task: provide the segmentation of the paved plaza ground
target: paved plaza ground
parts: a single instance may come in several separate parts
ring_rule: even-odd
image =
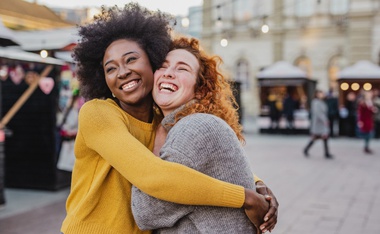
[[[274,192],[280,202],[279,217],[279,222],[272,234],[312,234],[316,233],[331,234],[355,234],[359,233],[380,234],[380,139],[372,140],[371,145],[375,153],[371,155],[364,155],[363,150],[363,143],[361,139],[339,137],[330,140],[331,153],[335,156],[332,160],[324,159],[323,154],[323,147],[322,142],[317,142],[311,149],[309,158],[304,157],[302,151],[308,140],[308,136],[274,135],[266,135],[246,132],[246,147],[245,148],[253,169],[266,183]],[[65,216],[64,203],[69,190],[65,189],[55,192],[15,189],[6,189],[7,205],[0,210],[0,234],[49,234],[58,233],[62,220]]]

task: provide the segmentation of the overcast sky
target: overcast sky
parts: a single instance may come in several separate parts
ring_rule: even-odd
[[[198,6],[203,4],[203,0],[135,0],[132,2],[137,2],[151,10],[155,10],[159,9],[159,10],[170,13],[176,15],[182,15],[184,16],[188,14],[188,8],[194,6]],[[123,0],[26,0],[32,2],[37,1],[38,4],[45,5],[49,7],[60,7],[69,8],[94,7],[99,7],[103,5],[111,6],[115,5],[122,6],[127,3],[133,1]]]

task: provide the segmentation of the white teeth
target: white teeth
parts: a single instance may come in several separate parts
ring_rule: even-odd
[[[135,80],[130,82],[126,84],[125,84],[121,87],[123,90],[127,90],[132,88],[137,85],[138,82]]]
[[[173,92],[177,90],[179,88],[173,84],[167,83],[161,83],[159,87],[161,89],[159,90],[165,89],[169,90]]]

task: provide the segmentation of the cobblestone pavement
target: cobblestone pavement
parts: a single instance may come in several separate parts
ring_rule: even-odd
[[[334,160],[324,159],[322,142],[315,143],[310,151],[310,156],[306,159],[301,152],[308,140],[308,136],[270,135],[263,135],[247,133],[245,148],[253,169],[274,192],[280,202],[279,221],[272,234],[312,234],[316,233],[333,234],[355,234],[359,233],[372,234],[380,234],[380,140],[372,140],[371,145],[376,154],[366,155],[362,152],[363,140],[350,138],[334,138],[329,141]],[[50,192],[16,189],[6,189],[6,205],[0,209],[0,233],[5,234],[48,234],[59,233],[59,228],[65,215],[64,204],[69,189],[54,192]]]

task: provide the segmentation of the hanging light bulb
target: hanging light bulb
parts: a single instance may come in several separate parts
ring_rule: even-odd
[[[226,38],[222,38],[224,39],[221,39],[220,43],[222,47],[226,47],[228,44],[228,40]]]
[[[190,18],[185,17],[184,18],[183,17],[181,21],[182,27],[186,28],[189,27],[190,22],[189,19]]]
[[[267,24],[263,24],[261,28],[261,31],[264,33],[268,33],[269,31],[269,26]]]
[[[41,50],[40,52],[40,56],[43,58],[47,58],[48,54],[47,50]]]

